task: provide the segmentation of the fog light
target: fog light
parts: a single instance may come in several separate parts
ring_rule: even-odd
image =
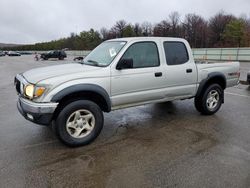
[[[32,120],[34,120],[33,116],[32,115],[27,113],[27,117]]]

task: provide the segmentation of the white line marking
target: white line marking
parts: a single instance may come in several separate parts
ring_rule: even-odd
[[[250,98],[250,96],[238,94],[236,93],[225,92],[225,94],[227,94],[241,97]]]

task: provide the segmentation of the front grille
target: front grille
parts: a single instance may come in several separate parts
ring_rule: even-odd
[[[15,77],[15,78],[14,82],[17,93],[20,94],[21,92],[21,84],[19,80]]]

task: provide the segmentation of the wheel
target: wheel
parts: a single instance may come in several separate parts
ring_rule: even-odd
[[[198,111],[205,115],[211,115],[217,112],[220,108],[222,104],[223,98],[223,91],[220,85],[216,84],[211,84],[213,85],[208,86],[206,90],[199,96],[195,97],[195,106],[197,110]]]
[[[55,124],[55,131],[60,140],[64,143],[69,146],[81,146],[86,145],[90,143],[95,140],[95,139],[100,133],[102,129],[103,125],[103,114],[99,106],[92,101],[84,100],[79,100],[72,102],[65,106],[59,113],[56,119]]]

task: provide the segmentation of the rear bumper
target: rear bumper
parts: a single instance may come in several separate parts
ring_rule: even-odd
[[[50,125],[51,121],[52,121],[53,114],[58,104],[59,103],[36,103],[23,98],[19,97],[17,104],[17,108],[24,118],[30,121],[40,125]]]
[[[227,82],[226,87],[231,87],[235,86],[239,84],[239,78],[234,78],[230,79],[227,79]]]

